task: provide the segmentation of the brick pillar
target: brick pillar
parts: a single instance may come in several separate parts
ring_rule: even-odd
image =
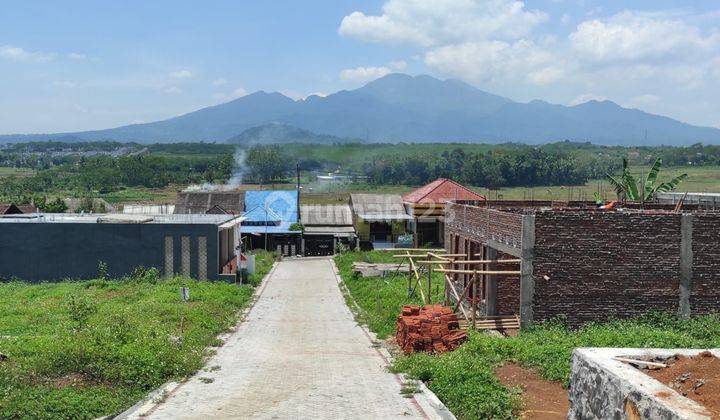
[[[678,315],[684,318],[688,318],[691,314],[690,299],[692,288],[693,260],[692,242],[693,228],[693,218],[692,214],[682,214],[680,221],[681,238],[680,257],[680,294],[678,310]]]
[[[533,272],[533,262],[535,238],[535,215],[522,215],[521,254],[520,297],[520,316],[521,328],[527,328],[533,321],[533,306],[535,283]]]
[[[497,275],[485,275],[486,282],[485,286],[486,288],[485,292],[486,298],[486,315],[491,316],[497,315]],[[497,259],[497,250],[491,247],[485,246],[485,251],[484,255],[486,259],[491,260]],[[491,271],[496,269],[496,264],[492,263],[487,265],[487,269]]]

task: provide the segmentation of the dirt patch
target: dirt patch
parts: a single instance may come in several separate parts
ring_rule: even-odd
[[[645,371],[646,374],[661,382],[682,395],[693,400],[708,409],[716,419],[720,419],[720,380],[720,359],[714,357],[712,353],[705,351],[694,357],[675,356],[662,362],[669,367]]]
[[[520,417],[524,419],[547,420],[566,419],[569,406],[567,390],[558,382],[547,381],[531,370],[512,363],[508,363],[497,369],[496,374],[501,383],[508,387],[520,387],[522,391],[523,408]]]

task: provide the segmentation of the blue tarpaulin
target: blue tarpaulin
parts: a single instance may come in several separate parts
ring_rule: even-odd
[[[252,190],[245,192],[245,207],[246,211],[244,215],[246,219],[244,224],[252,224],[260,222],[288,222],[293,223],[298,222],[298,192],[295,190]]]

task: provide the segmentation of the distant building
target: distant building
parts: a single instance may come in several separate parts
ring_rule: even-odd
[[[20,207],[14,204],[10,203],[11,204],[0,204],[0,216],[3,215],[21,214],[25,213]]]
[[[682,200],[684,207],[687,205],[696,205],[700,208],[711,209],[720,209],[720,193],[704,193],[692,192],[688,193],[680,192],[664,192],[664,193],[655,193],[655,200],[661,204],[676,204]]]
[[[409,229],[413,234],[415,247],[422,246],[429,244],[442,246],[444,242],[445,210],[447,202],[459,200],[468,201],[479,201],[486,200],[484,196],[473,191],[450,179],[440,178],[403,196],[403,201],[407,211],[414,219],[409,224]]]
[[[122,213],[127,214],[144,214],[148,215],[169,214],[175,214],[175,204],[124,204]]]
[[[19,214],[0,217],[0,279],[16,278],[33,282],[96,278],[99,273],[98,268],[100,261],[107,265],[108,273],[114,277],[130,274],[137,266],[154,267],[166,275],[180,274],[202,280],[223,280],[234,281],[234,261],[239,243],[241,217],[232,215],[157,215],[153,216],[120,214],[100,215],[54,214]]]
[[[401,196],[394,194],[351,194],[350,199],[354,225],[362,247],[382,248],[393,247],[407,231],[407,222],[414,219],[406,213]]]
[[[178,193],[174,210],[174,214],[217,214],[222,213],[239,215],[245,210],[244,205],[244,201],[245,191],[183,191]]]
[[[302,205],[300,219],[304,229],[302,237],[302,253],[306,256],[313,256],[332,255],[336,253],[338,244],[344,244],[351,248],[356,246],[356,236],[352,218],[352,212],[349,205],[321,205]]]
[[[296,255],[300,253],[300,244],[301,230],[290,230],[292,225],[299,222],[298,203],[299,198],[297,190],[253,190],[245,192],[243,231],[243,243],[250,249],[265,249],[271,251],[277,251],[283,255]]]

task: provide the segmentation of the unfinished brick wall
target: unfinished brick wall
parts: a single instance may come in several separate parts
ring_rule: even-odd
[[[720,311],[720,215],[716,213],[695,213],[693,217],[693,227],[692,240],[693,262],[692,290],[690,296],[690,306],[692,314],[700,314]]]
[[[534,321],[545,321],[557,315],[565,315],[572,326],[591,321],[597,321],[641,315],[652,309],[676,312],[679,300],[680,214],[667,213],[584,212],[553,211],[536,213],[535,221],[534,274],[535,280]]]
[[[499,315],[514,315],[519,314],[520,296],[520,277],[517,275],[497,275],[497,310]],[[501,271],[515,271],[519,269],[519,264],[496,264],[495,269]],[[516,259],[514,256],[500,252],[498,252],[497,259]]]
[[[449,241],[450,234],[460,235],[465,238],[479,242],[494,241],[519,249],[521,238],[521,232],[522,214],[517,214],[496,209],[471,206],[453,203],[447,203],[445,217],[445,223],[446,245]]]

